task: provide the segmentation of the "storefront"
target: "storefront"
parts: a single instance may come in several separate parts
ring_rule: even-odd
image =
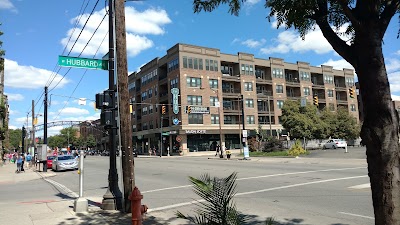
[[[209,151],[213,151],[215,150],[214,145],[215,147],[218,143],[219,145],[220,138],[219,134],[206,134],[206,130],[186,130],[187,140],[187,147],[189,150],[189,152]]]

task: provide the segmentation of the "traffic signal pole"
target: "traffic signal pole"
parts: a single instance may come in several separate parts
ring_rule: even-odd
[[[115,63],[114,58],[114,20],[113,16],[114,4],[114,0],[109,0],[109,64],[109,89],[107,93],[110,97],[111,116],[109,132],[109,145],[110,157],[109,155],[110,165],[108,177],[108,188],[106,192],[103,196],[102,205],[102,210],[121,210],[122,208],[121,193],[118,186],[118,176],[116,162],[116,149],[115,136],[116,132],[115,113],[115,84],[114,77],[115,73],[114,68]]]

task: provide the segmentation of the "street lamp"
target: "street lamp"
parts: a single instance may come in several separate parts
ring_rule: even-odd
[[[220,145],[222,149],[222,134],[221,121],[221,117],[220,112],[221,102],[219,96],[219,91],[220,90],[216,89],[212,91],[215,91],[213,92],[217,94],[218,104],[219,105],[215,104],[216,107],[218,107],[218,111],[219,125],[219,129],[220,141]]]

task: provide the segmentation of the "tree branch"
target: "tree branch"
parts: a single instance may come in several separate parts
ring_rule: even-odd
[[[360,23],[358,19],[356,17],[352,11],[353,10],[349,8],[346,0],[337,0],[338,4],[339,3],[343,10],[344,14],[348,17],[352,24],[355,29],[358,30],[360,27]]]
[[[381,13],[380,18],[380,22],[379,20],[380,26],[378,27],[382,28],[380,30],[381,39],[384,35],[392,17],[393,17],[396,12],[400,7],[400,1],[396,0],[387,0],[386,3],[384,11]]]

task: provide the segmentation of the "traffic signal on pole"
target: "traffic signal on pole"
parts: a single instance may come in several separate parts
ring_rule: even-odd
[[[130,112],[132,115],[133,111],[133,105],[130,105]]]
[[[318,101],[318,97],[316,94],[313,98],[313,104],[317,106],[318,106],[319,102]]]
[[[24,126],[22,128],[22,138],[24,139],[26,136],[26,130]]]
[[[191,112],[191,106],[187,106],[187,114],[190,114]]]
[[[349,88],[349,94],[350,98],[354,98],[355,96],[355,92],[353,88]]]
[[[162,111],[161,109],[162,115],[164,115],[166,114],[166,106],[164,105],[162,105]]]

